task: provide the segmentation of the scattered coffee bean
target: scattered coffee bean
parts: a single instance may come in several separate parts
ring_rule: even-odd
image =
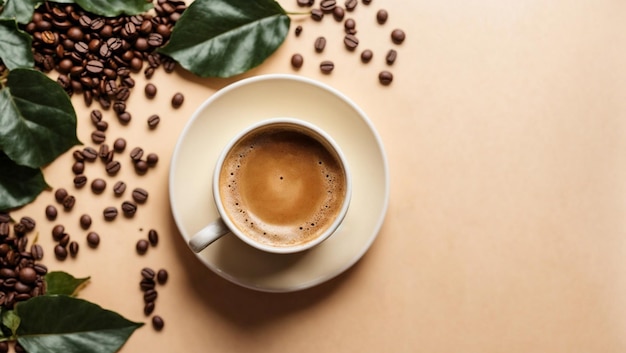
[[[337,22],[341,22],[344,19],[345,15],[345,11],[342,7],[338,6],[336,6],[333,11],[333,17]]]
[[[124,113],[126,110],[126,103],[123,101],[115,101],[113,104],[113,109],[118,115]]]
[[[24,228],[25,226],[27,232],[33,231],[36,226],[36,222],[33,218],[28,216],[25,216],[20,219],[20,224],[24,225]]]
[[[302,7],[311,6],[312,4],[310,0],[297,0],[297,2],[298,6]]]
[[[152,115],[148,118],[147,123],[150,129],[155,129],[160,122],[160,118],[158,115],[154,114],[155,115]]]
[[[160,269],[157,274],[157,282],[162,285],[164,285],[167,281],[169,276],[168,272],[164,269]]]
[[[121,168],[121,165],[119,161],[115,161],[115,160],[108,163],[107,164],[105,168],[108,175],[114,175],[118,173]]]
[[[75,150],[73,153],[73,159],[74,157],[75,161],[82,162],[86,159],[85,158],[82,151],[80,150]]]
[[[143,278],[140,282],[140,289],[145,292],[146,291],[155,288],[156,284],[155,280],[152,278]]]
[[[37,244],[33,244],[30,248],[30,252],[33,256],[33,260],[34,259],[38,261],[42,259],[43,259],[43,248],[41,245]]]
[[[24,283],[25,284],[34,284],[37,279],[37,274],[35,270],[31,267],[24,267],[19,270],[19,272],[18,277],[20,282]]]
[[[148,83],[145,87],[145,89],[144,89],[146,97],[150,98],[150,99],[155,97],[157,93],[157,89],[155,85],[151,83]]]
[[[406,36],[404,31],[403,31],[400,29],[394,29],[391,34],[391,38],[394,43],[396,44],[400,44],[404,41]]]
[[[114,193],[116,196],[120,196],[125,192],[126,188],[126,184],[122,181],[117,181],[119,182],[116,182],[113,188]]]
[[[94,125],[99,122],[102,121],[103,116],[101,111],[97,109],[95,109],[91,111],[90,115],[91,121],[92,121]]]
[[[92,222],[92,221],[91,217],[87,214],[82,214],[79,220],[79,223],[82,229],[87,230],[91,226]]]
[[[386,63],[389,65],[393,65],[397,58],[397,51],[393,49],[392,49],[390,50],[389,50],[386,56]]]
[[[368,5],[371,3],[371,0],[362,0],[363,4]]]
[[[99,194],[103,192],[106,188],[106,181],[100,178],[97,178],[93,180],[91,184],[91,189],[95,194]]]
[[[144,152],[142,148],[140,147],[135,147],[130,153],[130,158],[134,161],[136,162],[140,160],[143,156]]]
[[[336,7],[336,0],[322,0],[320,4],[320,9],[325,13],[329,13],[333,11]]]
[[[153,229],[150,229],[148,233],[148,240],[151,245],[154,246],[158,245],[159,238],[158,235],[157,231]]]
[[[159,159],[158,155],[155,153],[149,153],[146,158],[146,161],[149,166],[152,167],[156,165],[158,163]]]
[[[74,206],[76,201],[75,197],[71,195],[70,195],[65,198],[64,197],[63,204],[62,202],[64,208],[66,211],[70,211]]]
[[[345,5],[347,11],[353,11],[356,7],[358,3],[358,0],[346,0]]]
[[[129,123],[132,119],[132,117],[130,113],[128,112],[124,112],[120,114],[118,114],[118,120],[121,124],[125,125]]]
[[[76,257],[77,253],[78,255],[79,248],[79,244],[75,241],[71,241],[69,244],[69,252],[72,257]]]
[[[85,186],[87,182],[87,178],[86,176],[81,174],[74,177],[73,181],[74,185],[77,189],[79,189]]]
[[[344,22],[344,29],[347,34],[352,34],[352,35],[356,34],[356,21],[350,18]]]
[[[54,252],[57,259],[63,261],[61,260],[65,260],[67,257],[68,253],[66,248],[59,244],[57,244],[54,248]]]
[[[91,248],[97,248],[100,242],[100,238],[98,234],[94,232],[89,232],[87,235],[86,239],[88,244]]]
[[[121,209],[125,217],[133,217],[136,212],[138,206],[134,203],[129,201],[124,201],[121,206]]]
[[[184,100],[184,96],[180,93],[176,93],[172,98],[171,103],[174,108],[178,108],[183,105]]]
[[[154,317],[153,315],[152,322],[153,328],[157,331],[161,331],[164,327],[164,321],[160,316],[156,315]]]
[[[57,202],[62,203],[65,198],[66,197],[68,196],[68,192],[64,188],[60,188],[55,191],[55,198]]]
[[[325,74],[330,74],[334,69],[334,63],[331,61],[325,60],[327,61],[322,61],[320,65],[320,70]]]
[[[52,205],[48,205],[45,210],[45,214],[47,219],[52,221],[56,219],[58,214],[56,207]]]
[[[304,60],[302,55],[300,54],[293,54],[293,56],[291,58],[291,66],[297,69],[301,68]]]
[[[319,9],[315,9],[311,10],[311,17],[314,21],[318,21],[318,22],[322,20],[324,16],[324,13]]]
[[[146,173],[149,167],[149,166],[147,162],[143,160],[138,160],[140,161],[136,161],[134,165],[135,166],[135,170],[138,174],[142,174]]]
[[[385,24],[388,18],[388,13],[386,10],[382,9],[379,9],[376,15],[377,22],[380,24]]]
[[[90,147],[85,147],[82,152],[82,156],[83,155],[85,160],[92,162],[96,160],[98,154],[96,150],[94,148]]]
[[[149,303],[145,303],[144,308],[144,314],[147,316],[151,315],[155,308],[155,303],[153,302],[147,302]]]
[[[106,207],[103,211],[103,215],[105,220],[107,221],[111,221],[113,220],[117,217],[118,213],[117,209],[114,207]]]
[[[361,53],[361,60],[363,63],[367,63],[370,62],[373,57],[373,53],[371,50],[367,49]]]
[[[65,234],[65,230],[64,226],[59,224],[60,225],[55,225],[52,230],[52,236],[55,241],[58,241],[62,239]]]
[[[319,37],[315,40],[314,45],[314,47],[316,52],[321,53],[324,49],[326,45],[326,39],[323,37]]]
[[[295,30],[295,33],[296,37],[300,36],[301,32],[302,34],[303,27],[300,25],[298,25]]]
[[[140,239],[136,244],[136,250],[138,254],[142,255],[146,253],[149,247],[149,243],[148,241],[144,239]]]
[[[351,51],[355,49],[358,46],[359,42],[358,38],[351,34],[347,34],[344,38],[344,44],[347,49]]]
[[[64,234],[62,238],[59,241],[59,245],[65,247],[69,244],[70,240],[70,235],[68,234]]]
[[[113,147],[116,152],[122,152],[125,150],[126,146],[126,140],[122,138],[119,138],[114,141]]]
[[[102,161],[106,163],[110,162],[109,158],[113,157],[112,156],[110,153],[110,150],[108,145],[106,144],[101,144],[98,153],[99,157]]]
[[[132,197],[134,201],[141,204],[145,203],[149,195],[147,191],[145,189],[141,188],[135,188],[132,192]]]
[[[75,174],[82,174],[84,171],[85,167],[83,162],[78,162],[78,161],[74,163],[72,167],[72,172]]]
[[[386,86],[390,84],[393,80],[393,76],[391,72],[387,71],[381,71],[379,74],[379,81],[381,84]]]
[[[105,121],[101,121],[97,123],[96,124],[96,129],[100,131],[105,132],[108,128],[108,123]]]
[[[151,280],[154,279],[154,278],[156,274],[154,270],[150,268],[146,267],[141,270],[141,275],[143,278]]]

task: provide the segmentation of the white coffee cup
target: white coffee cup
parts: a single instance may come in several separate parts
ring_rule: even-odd
[[[292,253],[307,250],[321,243],[333,234],[341,224],[347,212],[351,196],[352,184],[347,162],[343,153],[335,141],[322,129],[308,122],[293,118],[272,118],[249,126],[232,138],[222,151],[216,163],[212,181],[213,195],[219,218],[207,225],[189,239],[189,246],[195,252],[199,252],[224,235],[231,233],[246,243],[260,250],[275,253]]]

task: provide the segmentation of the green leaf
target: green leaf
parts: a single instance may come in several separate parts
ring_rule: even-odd
[[[55,272],[50,272],[45,275],[46,291],[46,295],[64,295],[75,296],[80,289],[86,284],[90,277],[82,278],[77,278],[65,272],[61,271],[53,271]]]
[[[43,3],[43,0],[7,0],[4,6],[2,13],[0,13],[0,19],[14,19],[19,23],[24,24],[29,23],[32,17],[34,10],[39,4]]]
[[[10,334],[8,338],[12,338],[15,336],[17,328],[19,327],[21,321],[19,316],[12,310],[6,310],[2,312],[2,324],[3,328],[7,328],[9,330]]]
[[[17,24],[14,20],[4,20],[0,19],[0,57],[8,69],[12,70],[19,67],[26,67],[30,68],[34,66],[33,54],[31,48],[32,39],[30,35],[18,29]]]
[[[151,1],[147,2],[146,0],[74,0],[74,2],[84,9],[91,13],[109,17],[114,17],[121,14],[132,15],[143,13],[151,9],[153,6]]]
[[[49,187],[48,186],[40,169],[27,167],[18,165],[14,162],[4,153],[0,150],[0,210],[4,211],[22,206],[32,201],[44,190]]]
[[[130,321],[120,315],[85,300],[67,296],[38,296],[17,304],[15,310],[21,319],[21,323],[17,331],[18,342],[30,353],[46,353],[53,352],[76,353],[109,353],[116,352],[126,341],[135,330],[144,324]]]
[[[195,0],[185,11],[174,28],[169,43],[158,51],[173,58],[186,69],[201,77],[230,77],[247,71],[259,65],[274,52],[285,41],[290,25],[290,19],[282,7],[275,0]]]
[[[28,69],[16,69],[9,72],[7,87],[0,91],[0,142],[0,148],[17,164],[34,168],[38,168],[49,163],[76,144],[80,144],[76,134],[77,119],[69,97],[58,84],[39,71]]]

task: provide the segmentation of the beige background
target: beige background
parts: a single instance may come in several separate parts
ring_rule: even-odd
[[[52,223],[43,218],[45,206],[54,202],[50,191],[13,216],[36,216],[48,267],[93,279],[81,296],[134,320],[144,321],[139,271],[144,266],[169,269],[170,281],[159,289],[156,312],[167,322],[164,331],[157,333],[149,325],[137,330],[121,352],[569,352],[625,352],[626,348],[626,74],[626,2],[620,0],[434,1],[373,0],[371,6],[360,5],[354,13],[362,49],[371,48],[376,55],[368,66],[342,47],[342,27],[328,16],[321,24],[295,16],[287,42],[262,66],[239,78],[199,80],[181,71],[169,75],[159,70],[153,80],[160,89],[156,100],[146,101],[141,91],[145,83],[141,77],[128,105],[134,121],[122,127],[110,111],[104,116],[110,124],[106,141],[125,136],[130,148],[139,146],[162,157],[156,168],[137,178],[126,154],[120,157],[124,167],[103,195],[95,196],[87,189],[73,191],[70,154],[64,155],[44,171],[51,186],[68,188],[78,199],[76,208]],[[298,74],[326,82],[348,95],[367,113],[381,135],[389,158],[391,191],[389,209],[383,229],[370,251],[356,266],[334,280],[306,291],[284,294],[258,293],[229,283],[202,266],[180,238],[170,215],[167,191],[168,164],[177,136],[196,107],[216,90],[243,77],[268,73],[293,73],[288,61],[295,51],[304,54],[305,64]],[[131,188],[141,185],[150,192],[149,202],[140,208],[135,218],[104,223],[100,211],[109,204],[118,205],[110,190],[115,180],[125,180]],[[62,222],[82,247],[78,257],[59,263],[52,254],[51,227]],[[90,213],[103,240],[98,250],[89,249],[77,221],[82,213]],[[377,73],[386,67],[383,58],[389,48],[398,49],[398,60],[390,69],[396,78],[389,88],[377,84]],[[134,243],[154,227],[161,236],[160,244],[141,257],[135,254]],[[90,145],[91,125],[81,97],[75,97],[81,140]],[[408,38],[400,47],[392,44],[388,35],[395,27],[405,29]],[[321,75],[317,66],[322,59],[334,59],[337,68],[330,76]],[[178,90],[187,96],[183,107],[173,111],[168,100]],[[323,54],[314,53],[313,42],[319,34],[328,37],[328,47]],[[160,113],[163,122],[152,132],[144,122],[151,113]],[[383,27],[374,22],[377,9],[386,8],[391,16]],[[87,176],[106,176],[100,164],[88,165]],[[295,0],[279,1],[288,10],[298,11]],[[292,34],[297,23],[305,28],[299,39]]]

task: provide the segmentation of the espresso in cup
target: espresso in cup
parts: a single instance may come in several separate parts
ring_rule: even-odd
[[[220,170],[218,179],[219,197],[228,218],[237,229],[255,242],[271,247],[293,247],[313,241],[326,232],[345,211],[342,207],[347,197],[347,173],[336,151],[322,138],[315,132],[298,125],[280,123],[267,125],[250,132],[238,140],[226,155]]]

